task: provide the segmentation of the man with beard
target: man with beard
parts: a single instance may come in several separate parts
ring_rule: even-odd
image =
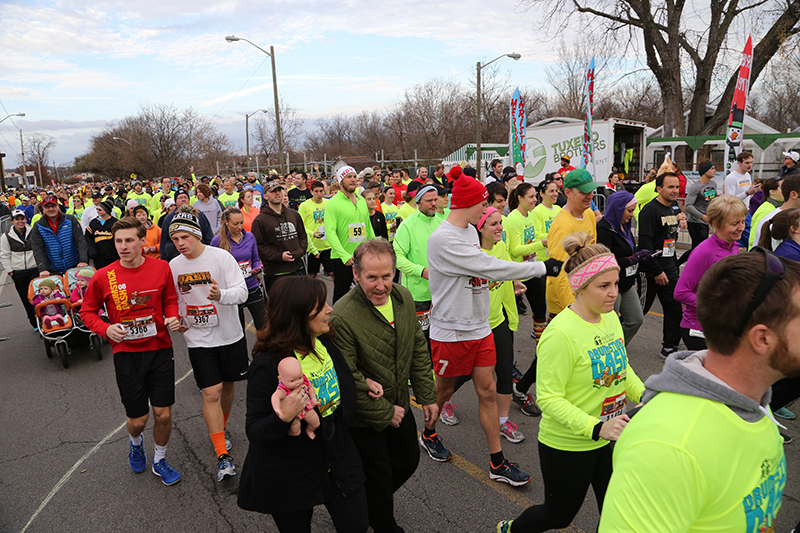
[[[603,507],[599,532],[656,531],[772,531],[786,482],[786,463],[781,436],[769,406],[772,384],[783,378],[800,376],[800,266],[792,261],[783,261],[760,247],[754,252],[726,257],[712,266],[702,278],[697,295],[697,316],[702,325],[708,350],[670,354],[662,373],[647,379],[642,411],[632,419],[616,444],[613,456],[613,472]]]

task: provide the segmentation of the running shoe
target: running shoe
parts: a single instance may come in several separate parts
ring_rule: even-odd
[[[660,353],[660,357],[665,360],[667,359],[669,355],[670,355],[678,350],[678,346],[672,347],[662,346],[661,352]]]
[[[419,442],[427,452],[431,459],[440,462],[445,462],[450,460],[452,456],[449,450],[444,447],[438,434],[434,434],[429,437],[425,437],[424,433],[420,434]]]
[[[513,394],[512,399],[518,404],[522,405],[526,399],[527,393],[520,392],[517,387],[517,382],[515,381],[512,385],[512,392]]]
[[[172,485],[180,481],[181,477],[178,472],[168,465],[166,459],[162,459],[157,463],[154,462],[152,470],[155,475],[159,476],[165,485]]]
[[[503,520],[497,524],[497,533],[510,533],[513,520]]]
[[[786,445],[790,444],[793,442],[793,438],[790,436],[781,432],[780,434],[783,439],[783,444]]]
[[[527,416],[535,417],[541,415],[541,409],[537,405],[534,398],[529,392],[524,395],[524,400],[519,399],[515,394],[513,397],[514,400],[520,407],[521,412]]]
[[[521,431],[516,428],[519,427],[508,419],[506,422],[500,425],[500,432],[502,436],[506,438],[509,442],[513,443],[517,443],[521,442],[525,438]]]
[[[440,418],[442,422],[446,425],[451,426],[457,425],[459,421],[454,411],[457,407],[457,405],[450,402],[446,402],[443,406],[440,414]]]
[[[796,415],[785,407],[783,407],[773,412],[773,414],[778,417],[788,420],[794,420],[796,417]]]
[[[523,376],[523,374],[518,368],[515,361],[512,364],[512,375],[513,383],[515,384],[521,380]]]
[[[228,451],[230,451],[232,447],[232,444],[230,432],[229,432],[226,427],[224,430],[224,434],[226,449]]]
[[[489,475],[492,480],[509,484],[516,487],[525,485],[531,481],[531,476],[525,473],[521,472],[516,464],[510,462],[506,459],[504,459],[500,466],[496,468],[490,464],[490,471]]]
[[[130,466],[135,473],[142,473],[146,468],[147,463],[142,440],[142,444],[138,445],[130,444],[129,461]]]
[[[229,454],[224,454],[218,457],[218,465],[217,480],[222,481],[228,477],[232,477],[236,475],[235,468],[233,463],[233,459]]]

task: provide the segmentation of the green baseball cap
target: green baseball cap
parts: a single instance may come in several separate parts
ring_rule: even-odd
[[[594,181],[592,175],[585,169],[576,169],[569,172],[566,176],[564,182],[564,188],[575,188],[585,194],[587,194],[595,190],[598,186]]]

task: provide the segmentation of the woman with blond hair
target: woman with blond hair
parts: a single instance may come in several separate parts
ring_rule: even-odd
[[[702,350],[706,348],[705,340],[696,312],[696,294],[702,276],[713,264],[725,257],[737,254],[739,250],[739,240],[745,228],[745,221],[747,214],[747,207],[741,199],[731,195],[722,195],[711,201],[706,211],[708,223],[714,233],[694,248],[678,280],[674,293],[674,299],[683,305],[683,317],[681,321],[681,332],[684,343],[689,350]]]
[[[567,527],[577,514],[591,484],[600,510],[612,471],[612,442],[617,440],[630,419],[625,413],[627,400],[640,401],[644,386],[628,363],[622,328],[614,309],[618,291],[619,268],[614,256],[605,245],[592,244],[593,236],[578,232],[564,239],[563,246],[570,257],[563,265],[576,301],[557,315],[546,328],[537,347],[538,367],[537,385],[538,403],[543,413],[539,429],[539,453],[545,496],[545,503],[528,508],[516,520],[500,522],[496,530],[501,533],[536,532]]]

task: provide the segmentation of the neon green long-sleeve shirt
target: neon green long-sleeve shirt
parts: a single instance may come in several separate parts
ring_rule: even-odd
[[[524,217],[519,210],[515,209],[509,213],[505,221],[505,228],[507,236],[508,251],[512,261],[519,262],[527,260],[535,260],[539,253],[546,249],[541,237],[535,234],[534,218],[530,212]]]
[[[543,204],[539,204],[533,209],[532,214],[534,222],[534,226],[535,234],[538,239],[547,239],[549,234],[550,228],[552,222],[561,210],[560,206],[554,204],[552,208],[548,208]],[[537,259],[541,261],[548,259],[549,255],[547,247],[545,249],[537,253]]]
[[[444,220],[443,216],[437,213],[432,217],[428,217],[416,210],[398,227],[393,244],[397,259],[397,268],[403,273],[402,280],[402,285],[410,291],[414,300],[418,302],[430,301],[431,297],[428,279],[421,277],[423,270],[428,267],[427,248],[428,239]]]
[[[326,237],[323,239],[319,239],[313,236],[315,232],[319,231],[322,226],[324,231],[325,219],[325,212],[328,201],[324,197],[320,203],[315,203],[313,199],[300,204],[298,211],[303,221],[309,240],[308,251],[315,255],[318,252],[330,249],[331,247]]]
[[[375,238],[369,216],[369,211],[363,197],[357,195],[355,204],[340,190],[327,202],[325,217],[326,236],[332,251],[330,257],[341,260],[344,264],[351,259],[356,247],[363,241]]]

